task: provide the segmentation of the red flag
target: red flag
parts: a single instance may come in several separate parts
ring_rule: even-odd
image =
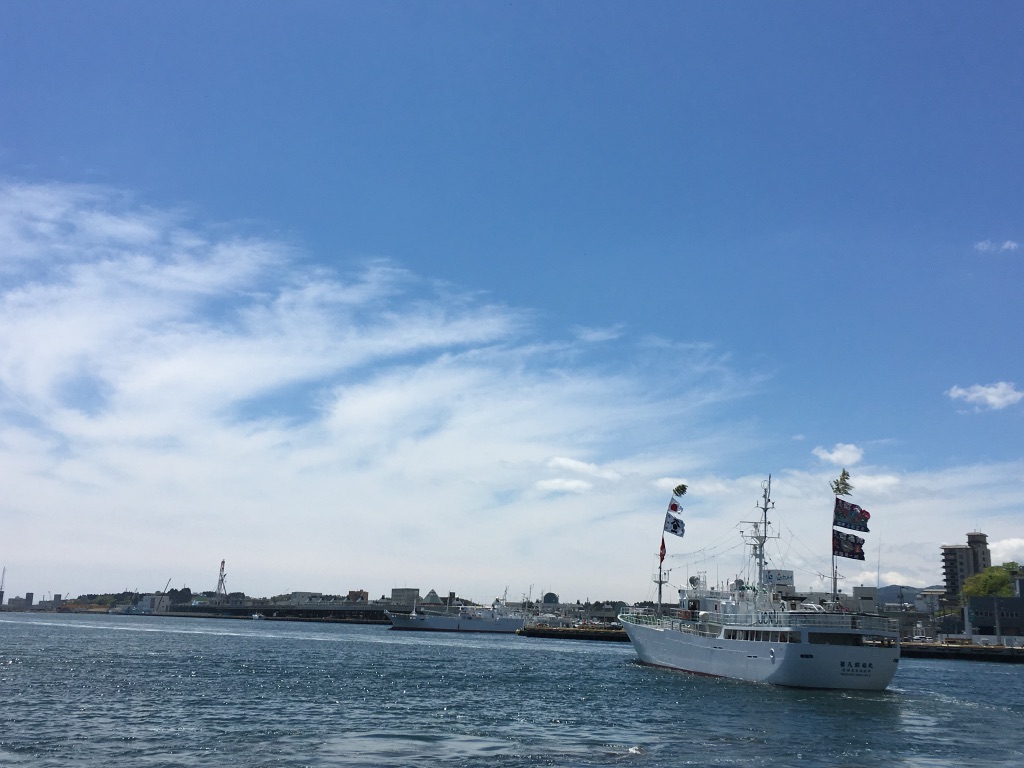
[[[666,549],[664,537],[664,533],[661,540],[660,553],[660,558],[659,563],[663,563],[666,553]]]
[[[833,526],[866,532],[869,532],[868,526],[868,522],[871,516],[868,511],[863,509],[859,506],[836,497],[834,509],[834,517]]]

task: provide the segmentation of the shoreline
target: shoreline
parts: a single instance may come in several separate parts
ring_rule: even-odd
[[[902,658],[981,661],[1001,663],[1024,663],[1024,647],[959,642],[950,643],[905,641],[900,644]],[[527,626],[516,631],[516,635],[528,638],[605,642],[630,642],[626,632],[622,628],[554,627]],[[253,621],[252,609],[229,611],[194,611],[139,614],[92,610],[32,611],[19,610],[11,611],[5,607],[2,613],[37,614],[62,613],[66,614],[95,615],[147,616],[161,618],[200,618]],[[384,617],[368,616],[344,616],[332,611],[327,615],[313,615],[307,610],[290,611],[286,610],[273,615],[260,614],[259,621],[353,624],[388,626],[391,622]]]

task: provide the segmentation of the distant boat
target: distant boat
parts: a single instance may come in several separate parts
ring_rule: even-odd
[[[392,629],[403,630],[445,632],[514,633],[525,625],[525,617],[517,612],[510,610],[502,600],[496,600],[491,607],[460,605],[454,606],[449,610],[418,610],[415,604],[410,614],[385,612],[392,624]]]
[[[796,600],[777,597],[766,579],[764,544],[768,536],[768,510],[772,508],[769,479],[763,486],[763,499],[759,506],[761,520],[754,523],[752,532],[746,536],[758,568],[758,584],[753,586],[736,579],[728,590],[710,590],[699,576],[689,578],[689,589],[681,589],[678,607],[661,611],[660,590],[665,581],[659,564],[659,613],[628,612],[618,616],[642,663],[704,675],[801,688],[885,690],[896,672],[900,654],[898,623],[876,614],[855,613],[842,609],[838,603],[804,605]]]

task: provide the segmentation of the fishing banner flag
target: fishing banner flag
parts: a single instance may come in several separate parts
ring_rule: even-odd
[[[664,531],[668,532],[680,537],[684,536],[685,530],[685,525],[682,519],[677,517],[670,511],[668,511],[665,518]]]
[[[860,560],[864,560],[865,557],[863,549],[864,539],[852,534],[843,533],[839,531],[833,530],[833,555],[843,557]]]
[[[663,563],[666,555],[666,547],[665,543],[664,534],[663,535],[661,541],[659,556],[659,563]]]
[[[865,532],[869,532],[867,523],[870,518],[869,512],[856,505],[836,497],[834,511],[834,518],[833,525],[849,529]]]

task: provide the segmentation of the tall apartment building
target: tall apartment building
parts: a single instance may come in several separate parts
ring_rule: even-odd
[[[980,573],[992,566],[991,554],[988,547],[986,534],[977,532],[967,534],[968,547],[971,549],[974,556],[975,568],[975,573]]]
[[[951,602],[957,601],[965,580],[972,575],[980,573],[991,566],[991,555],[988,547],[986,534],[978,532],[967,533],[967,545],[942,545],[942,550],[945,593],[945,600]]]

